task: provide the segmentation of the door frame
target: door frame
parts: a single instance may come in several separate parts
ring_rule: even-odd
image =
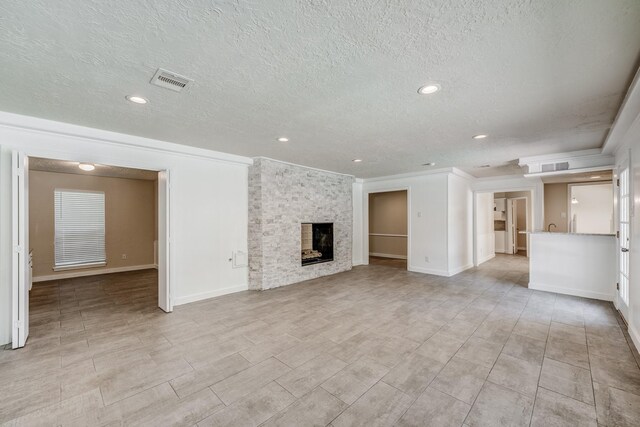
[[[527,230],[529,233],[535,231],[536,221],[535,209],[536,195],[536,189],[529,187],[511,187],[503,188],[498,187],[491,189],[473,190],[473,237],[473,263],[476,268],[480,265],[480,260],[478,242],[478,223],[477,225],[478,210],[477,195],[482,194],[491,193],[495,197],[495,193],[529,192],[531,200],[531,207],[527,201],[527,227],[531,230]],[[527,258],[530,259],[529,241],[528,234],[527,237]]]
[[[11,154],[12,198],[12,320],[12,349],[19,348],[25,346],[29,333],[29,293],[31,286],[30,281],[31,275],[26,272],[29,267],[29,234],[28,230],[29,224],[29,182],[28,177],[29,171],[28,166],[29,158],[22,152],[13,149]]]
[[[142,164],[137,167],[133,165],[119,165],[118,162],[107,161],[103,162],[93,162],[107,165],[158,171],[158,289],[158,307],[167,313],[173,311],[173,270],[171,269],[172,255],[170,240],[172,225],[170,212],[171,208],[170,197],[170,169],[155,169]],[[13,215],[12,224],[13,241],[16,242],[16,236],[19,232],[19,224],[25,224],[28,228],[29,218],[28,195],[25,200],[21,202],[16,186],[17,178],[12,170],[12,209],[15,213],[16,207],[24,206],[19,216]],[[23,347],[26,343],[26,335],[28,335],[29,323],[28,309],[29,303],[28,290],[25,297],[26,311],[24,318],[20,318],[18,323],[12,323],[12,348]],[[20,270],[16,271],[12,266],[12,293],[13,297],[12,318],[16,312],[20,314],[19,306],[20,286]],[[70,161],[68,158],[60,158],[43,153],[21,152],[17,150],[12,150],[12,161],[15,161],[16,153],[23,154],[27,169],[29,157],[42,157],[54,160]],[[161,186],[162,184],[165,196],[162,207],[160,203]],[[12,250],[14,258],[17,256],[16,245],[14,244]],[[24,341],[18,327],[25,332]],[[167,178],[161,180],[161,174]],[[28,246],[28,230],[26,240]],[[28,175],[28,168],[25,173]]]
[[[402,187],[397,187],[380,189],[364,190],[363,193],[363,235],[364,239],[363,250],[363,265],[369,265],[369,255],[370,251],[369,238],[369,195],[371,194],[402,191],[406,191],[407,197],[407,271],[411,271],[409,269],[411,265],[411,222],[412,218],[411,211],[411,190],[409,186]]]
[[[633,193],[633,177],[630,158],[630,155],[624,158],[616,167],[614,180],[614,210],[616,237],[616,276],[615,281],[617,285],[615,292],[614,304],[616,308],[627,323],[629,322],[629,308],[628,303],[623,300],[621,296],[622,286],[620,285],[622,250],[622,245],[620,233],[621,195],[621,189],[618,183],[622,172],[626,169],[628,170],[628,179],[629,201],[628,205],[629,223],[629,240],[628,249],[630,250],[632,244],[632,240],[631,220],[633,212],[633,200],[631,196]],[[631,266],[629,262],[628,271],[628,287],[631,281]],[[630,299],[631,288],[628,288],[628,298]]]

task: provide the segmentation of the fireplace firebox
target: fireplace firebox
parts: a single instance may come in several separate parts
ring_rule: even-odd
[[[334,257],[333,250],[333,223],[301,223],[301,265],[303,266],[333,261]]]

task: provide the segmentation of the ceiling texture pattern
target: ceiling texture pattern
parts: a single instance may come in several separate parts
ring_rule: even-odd
[[[423,170],[423,163],[436,162],[435,168],[457,166],[477,176],[518,172],[514,160],[521,157],[601,147],[638,64],[640,49],[640,0],[459,0],[455,1],[401,0],[243,0],[227,1],[193,0],[101,1],[4,0],[0,4],[0,110],[249,156],[263,156],[324,169],[368,177]],[[149,84],[158,66],[194,79],[192,86],[178,94]],[[443,88],[431,96],[418,95],[417,88],[434,81]],[[141,95],[150,101],[145,106],[127,102],[125,95]],[[479,133],[490,134],[481,143],[470,137]],[[290,142],[276,141],[285,135]]]

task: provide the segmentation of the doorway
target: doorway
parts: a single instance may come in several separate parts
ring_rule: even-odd
[[[514,256],[528,258],[529,253],[528,248],[529,244],[528,233],[532,231],[532,190],[522,190],[524,191],[476,192],[474,203],[474,264],[478,266],[499,256],[505,260],[504,256]]]
[[[19,249],[14,253],[13,308],[13,325],[12,348],[25,346],[30,330],[35,333],[46,324],[48,318],[45,314],[52,303],[69,311],[69,305],[111,307],[114,313],[132,304],[139,308],[172,311],[169,288],[169,212],[168,171],[154,171],[31,157],[14,151],[13,158],[13,192],[14,242]],[[90,316],[77,309],[77,320],[67,315],[66,327],[84,327]]]
[[[407,270],[408,240],[408,205],[407,190],[390,191],[373,193],[368,194],[369,236],[369,264],[386,266]]]
[[[527,232],[528,228],[527,219],[527,201],[526,197],[517,197],[515,198],[506,199],[508,207],[509,213],[507,216],[507,229],[509,230],[509,234],[507,237],[507,245],[509,249],[505,253],[522,256],[527,256],[528,240],[528,236]]]

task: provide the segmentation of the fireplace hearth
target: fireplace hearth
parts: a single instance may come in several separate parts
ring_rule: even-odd
[[[334,257],[333,250],[333,223],[301,223],[301,265],[303,266],[333,261]]]

